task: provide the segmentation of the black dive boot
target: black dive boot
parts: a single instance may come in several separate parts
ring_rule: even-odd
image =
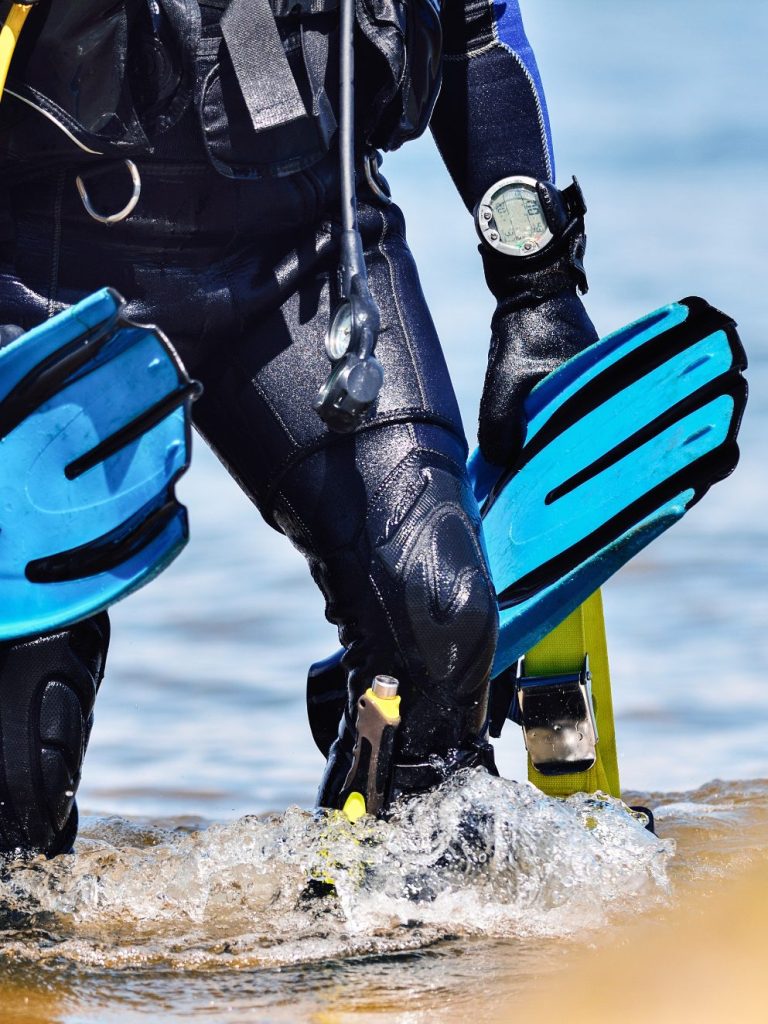
[[[327,761],[317,798],[318,807],[342,808],[350,791],[357,787],[351,784],[350,773],[355,763],[356,742],[363,743],[363,768],[367,757],[373,757],[372,770],[379,769],[384,811],[396,798],[424,792],[439,785],[450,775],[463,768],[484,767],[490,774],[498,775],[492,746],[487,740],[485,696],[487,683],[480,688],[483,697],[463,706],[449,706],[435,703],[415,688],[405,695],[403,720],[393,730],[391,746],[371,739],[363,731],[358,737],[358,717],[352,722],[350,703],[347,699],[346,677],[340,654],[311,666],[308,682],[308,704],[313,735]],[[331,723],[343,707],[337,735],[333,736]],[[371,699],[368,691],[354,703],[359,714],[359,702]],[[387,681],[392,677],[376,677]]]
[[[48,858],[72,849],[79,824],[75,796],[93,719],[94,701],[103,676],[110,631],[107,613],[103,613],[54,633],[0,644],[0,853],[44,853]]]
[[[451,775],[462,769],[481,767],[493,775],[498,775],[493,749],[487,738],[487,707],[488,679],[479,689],[473,702],[454,706],[435,701],[419,689],[414,688],[409,696],[409,707],[398,736],[392,773],[390,800],[426,791],[439,785]]]

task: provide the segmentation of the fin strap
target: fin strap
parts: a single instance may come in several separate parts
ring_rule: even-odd
[[[599,740],[596,747],[597,759],[595,765],[585,772],[554,776],[543,776],[528,760],[528,779],[540,790],[550,796],[566,797],[578,792],[594,792],[599,790],[617,798],[621,796],[606,638],[601,593],[598,589],[555,629],[526,654],[526,672],[537,677],[577,671],[588,654],[592,681],[592,692]]]

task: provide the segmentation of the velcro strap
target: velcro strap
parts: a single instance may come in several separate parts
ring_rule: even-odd
[[[248,110],[253,128],[257,132],[276,127],[308,116],[285,53],[269,0],[232,0],[222,18],[221,27],[242,95]]]
[[[335,11],[339,6],[339,0],[270,0],[270,5],[275,17],[287,17],[293,15],[320,14]]]
[[[571,217],[579,218],[584,216],[587,212],[587,208],[582,189],[576,177],[572,175],[572,183],[564,189],[561,193],[566,209]]]

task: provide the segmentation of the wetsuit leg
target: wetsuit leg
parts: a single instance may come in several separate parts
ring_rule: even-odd
[[[282,530],[305,555],[327,602],[327,618],[338,626],[349,677],[348,710],[320,792],[320,803],[334,805],[349,765],[357,699],[378,672],[392,674],[401,681],[402,724],[398,734],[396,790],[414,790],[435,784],[445,764],[493,760],[483,740],[489,678],[497,631],[496,601],[481,551],[479,514],[465,472],[466,444],[447,371],[405,239],[399,210],[360,204],[371,287],[382,311],[383,329],[377,352],[385,367],[385,384],[375,416],[353,437],[330,434],[311,409],[311,401],[329,368],[321,347],[335,298],[333,266],[309,259],[296,290],[275,310],[229,346],[229,357],[215,370],[202,366],[206,392],[196,408],[197,424],[270,523]]]
[[[71,850],[77,833],[78,815],[75,799],[93,719],[94,701],[103,677],[110,633],[109,617],[104,613],[57,632],[0,643],[0,853],[42,853],[50,857]],[[50,311],[48,301],[56,269],[52,263],[47,235],[56,228],[50,223],[43,236],[26,239],[40,255],[41,276],[40,293],[28,291],[14,268],[16,234],[0,239],[0,332],[4,343],[19,331],[7,327],[10,323],[28,328],[44,320]],[[10,216],[0,217],[4,228],[8,228]]]
[[[109,621],[105,612],[98,616],[58,632],[0,644],[0,853],[23,851],[53,855],[70,850],[77,832],[77,810],[75,797],[92,724],[94,702],[102,679],[109,636]]]
[[[349,699],[319,794],[319,804],[335,807],[351,763],[357,700],[378,672],[393,675],[400,681],[402,724],[397,734],[395,792],[421,790],[437,783],[446,769],[465,763],[493,765],[490,751],[483,742],[489,672],[496,642],[496,603],[481,554],[477,508],[465,475],[461,444],[446,429],[418,423],[385,426],[339,443],[305,459],[283,481],[273,514],[280,526],[305,553],[315,579],[326,597],[327,618],[338,626],[349,683]]]

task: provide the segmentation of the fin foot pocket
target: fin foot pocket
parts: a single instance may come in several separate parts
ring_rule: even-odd
[[[78,829],[75,797],[92,724],[95,699],[102,678],[109,637],[109,622],[106,612],[60,632],[0,644],[0,853],[44,854],[49,857],[71,850]]]

